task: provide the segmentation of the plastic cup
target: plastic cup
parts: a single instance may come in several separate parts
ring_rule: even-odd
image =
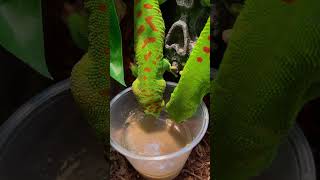
[[[110,106],[110,142],[112,147],[127,158],[134,168],[143,176],[148,179],[161,180],[169,180],[175,178],[181,171],[192,150],[201,140],[205,134],[208,127],[209,119],[208,109],[204,103],[202,102],[194,116],[183,123],[184,127],[188,128],[192,139],[190,143],[179,150],[175,152],[163,155],[151,156],[144,156],[133,152],[123,147],[119,133],[121,134],[125,123],[130,113],[139,106],[139,105],[131,89],[132,88],[127,88],[112,99]],[[165,102],[167,102],[177,83],[167,82],[167,86],[164,95]]]

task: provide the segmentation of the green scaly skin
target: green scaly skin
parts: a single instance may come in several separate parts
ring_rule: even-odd
[[[109,43],[108,39],[109,33],[109,19],[110,13],[107,5],[109,0],[85,0],[85,6],[89,12],[89,19],[88,21],[89,25],[88,29],[89,33],[88,39],[89,43],[88,51],[76,65],[73,69],[71,77],[71,90],[74,97],[88,119],[89,123],[95,131],[99,139],[100,139],[107,144],[109,143],[109,90],[110,86],[109,84],[110,80],[109,71],[110,73],[109,64],[110,64],[109,57],[110,50],[109,49]]]
[[[212,175],[218,180],[247,180],[252,176],[257,175],[271,164],[279,145],[286,137],[289,130],[293,125],[298,113],[306,102],[320,96],[320,13],[319,8],[320,2],[316,0],[270,0],[266,1],[258,0],[247,0],[244,7],[236,21],[231,37],[216,79],[212,84],[211,91],[211,112],[213,119],[213,134],[211,140],[213,152],[212,158],[213,168]]]
[[[209,18],[197,41],[195,46],[192,51],[190,56],[183,70],[183,72],[178,84],[174,91],[171,95],[170,101],[166,104],[167,111],[171,118],[178,122],[181,122],[192,116],[196,111],[204,96],[209,93],[210,83],[210,18]]]
[[[135,12],[134,16],[135,20],[135,42],[136,58],[138,66],[131,66],[134,75],[137,75],[137,79],[133,82],[133,91],[141,105],[142,105],[146,114],[150,114],[154,116],[158,116],[164,106],[163,94],[166,84],[162,76],[165,71],[169,71],[171,68],[169,61],[163,58],[164,32],[164,24],[158,2],[157,0],[150,1],[146,0],[135,1]],[[209,19],[190,57],[178,86],[172,95],[172,97],[167,107],[169,113],[175,121],[180,122],[192,116],[198,107],[204,95],[209,92],[209,78],[210,40],[208,39],[210,34],[210,19]],[[146,39],[154,38],[152,42],[146,44]],[[151,16],[152,20],[148,21]]]
[[[155,116],[158,116],[164,106],[163,93],[166,87],[166,83],[162,76],[165,71],[170,69],[170,64],[167,60],[163,58],[163,52],[165,28],[160,9],[158,0],[136,0],[134,7],[134,31],[135,47],[137,66],[135,74],[137,74],[137,79],[133,82],[132,89],[139,102],[143,107],[145,113]]]

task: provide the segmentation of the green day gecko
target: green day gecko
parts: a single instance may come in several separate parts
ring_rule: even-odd
[[[93,128],[100,139],[107,144],[109,143],[109,102],[110,74],[109,76],[110,68],[109,66],[110,62],[109,56],[110,52],[109,45],[109,23],[110,11],[108,6],[109,0],[85,0],[85,8],[89,11],[88,28],[89,33],[88,38],[89,44],[88,51],[74,67],[71,76],[71,91],[75,100],[80,106],[82,110],[88,119],[89,123]]]
[[[132,73],[137,75],[137,79],[133,82],[132,89],[139,102],[144,108],[144,113],[158,116],[164,106],[163,93],[166,87],[166,83],[162,76],[165,71],[170,69],[171,66],[168,60],[163,58],[163,52],[165,28],[160,9],[158,0],[135,0],[134,5],[134,31],[135,51],[135,55],[137,63],[137,67],[133,66],[132,69],[135,71]]]
[[[213,133],[211,140],[213,152],[211,157],[213,165],[212,174],[216,180],[248,180],[252,176],[256,176],[270,165],[277,152],[278,146],[287,136],[289,129],[293,127],[295,119],[305,103],[320,96],[320,13],[319,9],[320,4],[319,0],[247,0],[235,24],[225,53],[216,78],[212,83],[211,90],[211,110]]]
[[[198,39],[183,70],[182,75],[177,86],[174,90],[169,101],[166,106],[168,112],[171,118],[178,122],[181,122],[192,116],[196,111],[204,96],[209,93],[210,83],[210,18],[208,18],[207,22]]]
[[[158,1],[136,0],[135,3],[135,12],[134,16],[135,26],[135,44],[136,58],[138,66],[132,66],[133,74],[137,76],[137,78],[133,84],[133,91],[141,105],[144,107],[146,115],[147,114],[158,116],[164,106],[163,94],[166,84],[162,76],[165,71],[170,71],[172,68],[168,60],[163,57],[164,33],[164,25]],[[209,92],[209,82],[210,36],[210,17],[188,61],[181,79],[175,91],[174,91],[167,107],[169,113],[175,121],[181,121],[186,119],[191,116],[195,112],[203,97],[203,96]],[[190,94],[189,98],[185,98],[185,93]],[[192,77],[196,75],[198,77]]]

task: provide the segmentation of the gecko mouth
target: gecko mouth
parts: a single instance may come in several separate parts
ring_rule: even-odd
[[[169,30],[169,31],[166,37],[165,44],[165,48],[168,49],[174,49],[178,55],[183,56],[184,56],[187,54],[188,48],[188,42],[190,38],[189,36],[187,23],[183,22],[185,21],[179,20],[173,24]]]

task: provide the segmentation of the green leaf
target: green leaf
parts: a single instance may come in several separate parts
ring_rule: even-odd
[[[51,76],[47,68],[45,57],[43,35],[42,15],[41,0],[0,0],[0,45],[4,47],[8,51],[40,73],[45,76],[51,78]]]
[[[159,4],[162,4],[168,0],[159,0]]]
[[[110,73],[111,77],[123,85],[126,86],[124,79],[123,59],[122,54],[122,41],[121,32],[119,24],[119,22],[115,6],[114,1],[112,0],[110,5],[109,8],[111,13],[110,16]]]

